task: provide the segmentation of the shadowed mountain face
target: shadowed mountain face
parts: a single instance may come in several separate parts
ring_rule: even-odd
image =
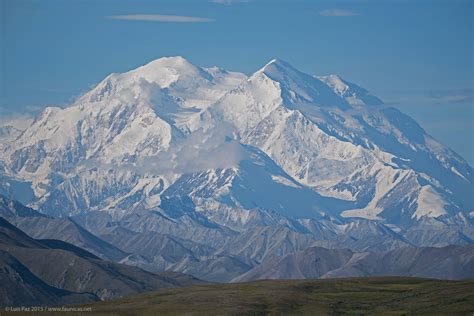
[[[50,305],[70,303],[79,303],[87,301],[120,297],[126,295],[167,287],[175,287],[198,283],[203,283],[194,278],[174,273],[153,274],[134,267],[101,260],[94,255],[82,249],[61,241],[53,240],[37,240],[33,239],[0,217],[0,250],[2,270],[0,277],[2,281],[2,291],[8,291],[2,296],[1,305],[37,305],[46,304]]]
[[[49,285],[35,275],[14,257],[7,252],[0,250],[0,278],[1,286],[0,288],[1,306],[17,306],[21,304],[23,306],[62,305],[70,303],[83,303],[97,301],[101,300],[97,296],[91,293],[75,293],[53,287]]]
[[[0,215],[25,232],[30,236],[37,239],[56,239],[69,243],[93,253],[101,258],[110,260],[117,261],[127,256],[128,254],[100,239],[89,232],[69,218],[55,218],[48,216],[42,214],[22,205],[18,202],[10,200],[0,195]]]
[[[36,249],[41,249],[45,250],[49,249],[46,245],[31,238],[12,225],[2,217],[0,217],[0,262],[1,270],[0,277],[2,284],[0,291],[2,292],[0,305],[4,306],[31,305],[52,305],[76,302],[80,303],[84,302],[101,300],[99,297],[91,293],[76,293],[53,286],[44,281],[34,273],[10,252],[11,249],[23,249],[27,250]],[[95,256],[86,252],[81,254],[86,255]],[[54,263],[51,260],[50,264]]]

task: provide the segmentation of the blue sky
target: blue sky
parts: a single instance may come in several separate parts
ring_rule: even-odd
[[[0,67],[0,115],[33,112],[47,105],[65,105],[112,72],[123,72],[163,56],[182,55],[196,65],[205,66],[217,65],[226,69],[252,73],[274,57],[286,60],[302,71],[314,74],[337,73],[348,80],[363,86],[387,102],[414,117],[431,134],[458,152],[474,165],[474,103],[473,1],[446,0],[442,1],[333,1],[264,0],[126,1],[116,0],[48,1],[0,0]]]

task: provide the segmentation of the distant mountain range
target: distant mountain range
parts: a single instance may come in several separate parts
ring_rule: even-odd
[[[43,240],[58,240],[74,246],[93,257],[139,267],[154,273],[170,271],[192,275],[204,280],[216,282],[237,282],[261,279],[288,279],[391,275],[427,277],[445,279],[457,279],[474,278],[474,243],[455,230],[436,231],[435,227],[449,227],[448,223],[436,222],[420,223],[405,234],[417,236],[417,240],[412,241],[381,224],[366,220],[355,221],[350,224],[337,224],[328,220],[291,222],[252,228],[239,233],[221,226],[212,226],[208,221],[198,224],[188,214],[175,218],[169,218],[156,211],[137,212],[115,220],[108,212],[93,212],[83,216],[55,218],[41,214],[18,203],[2,197],[0,201],[0,216],[7,219],[30,235]],[[425,247],[415,246],[415,242],[434,243],[437,247]],[[461,245],[442,246],[447,242],[438,243],[439,239],[450,240]],[[174,202],[178,210],[186,208]],[[53,260],[49,252],[44,260]]]
[[[380,276],[413,276],[446,279],[459,279],[472,278],[474,274],[474,244],[463,246],[448,246],[439,248],[425,247],[420,248],[412,247],[406,247],[384,252],[365,252],[355,253],[346,249],[328,249],[317,247],[311,247],[299,252],[293,253],[276,260],[269,260],[233,280],[235,282],[250,281],[258,279],[305,279]]]
[[[180,56],[159,59],[129,72],[111,75],[65,108],[49,107],[32,120],[17,119],[0,127],[0,215],[34,238],[60,240],[81,248],[97,258],[140,267],[151,272],[174,271],[193,275],[204,280],[224,282],[268,278],[308,278],[394,274],[456,279],[473,277],[474,205],[474,177],[472,167],[461,157],[431,137],[410,117],[387,105],[363,88],[336,75],[318,76],[303,73],[282,60],[273,60],[249,76],[216,68],[196,67]],[[25,263],[20,250],[5,253],[7,265],[22,265],[43,281],[38,271]],[[84,292],[83,288],[63,288],[75,294]],[[55,275],[45,285],[56,287]],[[55,294],[58,300],[67,294]]]

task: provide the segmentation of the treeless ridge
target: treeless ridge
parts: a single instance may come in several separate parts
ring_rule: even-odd
[[[421,315],[471,315],[474,310],[474,280],[454,281],[399,277],[373,277],[363,278],[308,280],[265,280],[248,283],[216,284],[161,290],[110,301],[88,305],[94,310],[86,315],[256,315],[277,314],[330,315]]]

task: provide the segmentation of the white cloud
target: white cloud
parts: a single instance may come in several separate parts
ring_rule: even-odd
[[[137,14],[133,15],[118,15],[108,16],[108,18],[120,20],[142,21],[155,22],[183,23],[197,23],[214,22],[214,19],[199,17],[185,16],[165,15],[151,14]]]
[[[464,105],[469,104],[474,105],[474,89],[466,88],[468,89],[448,89],[428,90],[424,89],[416,90],[389,90],[379,92],[385,94],[385,98],[389,101],[385,102],[388,105],[392,105],[409,104],[410,107],[417,106],[425,106],[456,105]]]
[[[171,173],[184,174],[205,171],[211,169],[223,169],[237,167],[240,162],[247,158],[247,153],[244,148],[240,143],[233,139],[233,131],[232,127],[225,124],[222,124],[209,130],[199,130],[190,135],[186,138],[176,142],[173,147],[152,157],[138,161],[136,165],[142,172],[146,172],[159,170],[163,174]]]
[[[224,169],[237,167],[241,161],[246,159],[250,156],[243,146],[235,139],[234,128],[224,123],[206,130],[201,129],[193,132],[185,138],[177,139],[171,147],[152,156],[144,156],[131,163],[127,162],[116,162],[110,163],[101,161],[95,158],[87,159],[77,166],[77,173],[90,168],[99,167],[105,170],[113,168],[131,171],[135,173],[144,174],[154,173],[167,177],[205,171],[212,169]]]
[[[211,2],[224,5],[230,5],[234,3],[238,3],[249,2],[253,0],[211,0]]]
[[[328,10],[323,10],[318,12],[319,15],[323,16],[336,17],[340,17],[355,16],[360,15],[359,13],[352,11],[340,9],[326,9]]]
[[[1,127],[10,126],[15,127],[15,128],[20,130],[24,130],[30,126],[34,119],[33,115],[29,113],[11,113],[9,114],[0,116],[0,129]]]
[[[474,104],[474,89],[449,89],[445,90],[440,90],[429,93],[428,98],[444,103],[455,103]]]

